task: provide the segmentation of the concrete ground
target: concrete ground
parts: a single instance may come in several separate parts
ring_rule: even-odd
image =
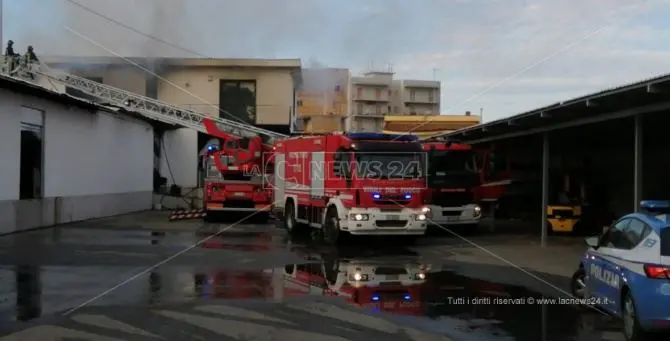
[[[495,297],[528,298],[554,297],[565,294],[569,278],[584,250],[581,241],[570,238],[552,238],[548,248],[540,248],[538,238],[508,234],[481,234],[464,240],[450,235],[428,236],[412,247],[378,245],[366,240],[352,247],[336,249],[289,237],[273,224],[204,224],[198,221],[167,222],[167,213],[146,212],[112,218],[95,220],[0,238],[0,340],[151,340],[159,338],[174,340],[234,339],[241,340],[435,340],[584,340],[623,340],[617,321],[589,309],[559,304],[534,304],[456,303],[455,298]],[[430,269],[425,280],[401,286],[396,290],[420,290],[412,296],[411,310],[389,298],[381,311],[353,305],[344,297],[330,297],[313,287],[296,289],[284,271],[301,267],[316,272],[316,278],[327,278],[328,268],[342,274],[350,264],[380,269],[401,268],[422,264]],[[212,230],[226,230],[195,247]],[[363,298],[384,286],[373,286]]]

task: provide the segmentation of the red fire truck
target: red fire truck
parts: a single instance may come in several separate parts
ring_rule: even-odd
[[[478,200],[476,192],[480,184],[480,175],[478,171],[476,155],[471,145],[437,141],[432,142],[424,142],[423,147],[428,156],[427,175],[428,190],[427,201],[430,209],[429,216],[430,223],[446,226],[457,226],[465,228],[463,232],[474,232],[482,216],[482,208],[477,204]]]
[[[286,267],[287,281],[302,283],[315,288],[314,292],[321,292],[325,295],[342,297],[352,304],[366,308],[410,315],[421,315],[424,308],[421,303],[421,291],[430,267],[412,261],[402,262],[384,262],[359,259],[353,259],[345,261],[337,261],[299,265],[291,265]]]
[[[261,222],[267,222],[272,204],[271,194],[266,190],[265,175],[268,164],[264,164],[263,160],[272,160],[267,156],[271,154],[272,148],[266,145],[260,136],[249,138],[242,138],[225,133],[219,129],[215,122],[205,119],[203,123],[209,134],[218,138],[210,141],[201,153],[205,174],[203,190],[203,206],[208,220],[214,220],[219,212],[258,212],[252,217]]]
[[[283,218],[284,227],[293,234],[301,227],[306,226],[323,230],[324,241],[331,244],[337,244],[345,233],[355,235],[404,235],[408,241],[425,234],[428,208],[424,206],[425,182],[423,171],[423,154],[420,143],[415,136],[392,135],[373,133],[334,133],[326,135],[290,138],[276,143],[274,157],[275,168],[273,192],[277,214]]]

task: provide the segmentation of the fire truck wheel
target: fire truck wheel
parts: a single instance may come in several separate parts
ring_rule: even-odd
[[[339,224],[337,209],[332,207],[328,209],[325,220],[323,235],[323,239],[326,244],[333,245],[337,245],[341,240],[341,232]]]
[[[293,201],[288,201],[285,208],[284,219],[284,228],[291,234],[299,234],[299,227],[295,217],[295,210],[294,206]]]

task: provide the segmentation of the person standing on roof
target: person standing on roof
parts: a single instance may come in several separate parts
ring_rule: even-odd
[[[10,73],[16,67],[16,63],[15,60],[17,56],[15,52],[14,51],[13,46],[14,42],[12,40],[8,40],[5,52],[5,62],[8,67]]]
[[[15,54],[13,47],[14,42],[11,40],[10,39],[7,43],[7,46],[5,52],[5,57],[13,57]]]
[[[27,49],[26,55],[25,55],[28,62],[29,63],[39,63],[39,60],[34,52],[32,45],[29,45]]]

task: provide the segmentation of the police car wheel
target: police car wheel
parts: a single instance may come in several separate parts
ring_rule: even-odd
[[[632,296],[628,292],[624,298],[623,302],[622,311],[622,315],[624,334],[627,341],[644,341],[648,338],[648,334],[643,330],[639,323],[637,316],[637,311],[635,302]]]
[[[573,275],[571,279],[571,292],[574,297],[579,298],[584,298],[586,293],[585,276],[585,271],[583,267],[580,267]]]

